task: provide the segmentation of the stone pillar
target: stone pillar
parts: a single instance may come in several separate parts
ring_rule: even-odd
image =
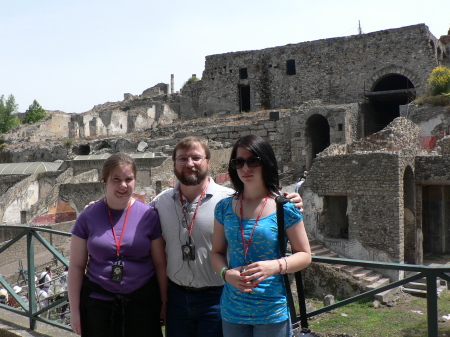
[[[171,74],[171,86],[170,84],[171,88],[171,94],[174,94],[174,74]]]

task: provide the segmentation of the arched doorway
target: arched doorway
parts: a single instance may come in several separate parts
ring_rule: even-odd
[[[316,156],[330,145],[330,127],[328,121],[323,115],[315,114],[308,118],[306,122],[306,126],[307,152],[307,171],[312,165],[312,161]]]
[[[399,106],[407,104],[411,102],[415,99],[415,89],[411,80],[407,77],[403,75],[395,73],[390,73],[379,78],[374,84],[370,92],[366,92],[365,95],[369,102],[369,107],[365,114],[365,126],[364,130],[365,136],[367,136],[383,129],[396,118],[400,116],[399,110]]]

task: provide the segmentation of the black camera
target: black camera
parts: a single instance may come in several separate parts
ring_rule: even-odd
[[[195,259],[195,246],[192,244],[186,244],[181,246],[182,251],[183,261],[194,261]]]

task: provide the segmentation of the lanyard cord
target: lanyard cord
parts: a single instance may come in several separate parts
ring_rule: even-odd
[[[116,254],[118,259],[120,259],[120,249],[123,239],[128,219],[129,213],[131,206],[131,198],[128,204],[127,210],[123,225],[122,230],[120,237],[120,242],[117,238],[117,235],[115,230],[111,213],[110,209],[108,205],[107,200],[105,200],[107,206],[109,218],[110,218],[111,227],[113,234],[115,242],[116,248]]]
[[[244,258],[244,264],[248,263],[247,262],[247,254],[250,247],[255,229],[263,211],[269,197],[269,194],[267,194],[264,201],[259,213],[254,224],[249,238],[246,244],[245,235],[244,237],[243,218],[243,204],[242,206],[243,195],[240,199],[240,223],[241,237],[243,246]]]
[[[204,195],[209,184],[209,180],[199,197],[194,213],[194,214],[191,220],[190,224],[186,223],[187,229],[189,233],[190,236],[191,234],[194,226],[197,213],[199,207],[202,201],[202,199]],[[185,213],[183,195],[182,196],[181,186],[179,187],[180,201],[182,206],[182,210],[184,218],[187,220],[187,214]]]

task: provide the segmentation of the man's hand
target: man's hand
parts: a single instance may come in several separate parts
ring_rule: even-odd
[[[296,208],[298,208],[301,213],[303,213],[303,202],[301,196],[297,193],[291,193],[285,192],[283,193],[286,198],[289,199],[290,202],[294,203]]]

